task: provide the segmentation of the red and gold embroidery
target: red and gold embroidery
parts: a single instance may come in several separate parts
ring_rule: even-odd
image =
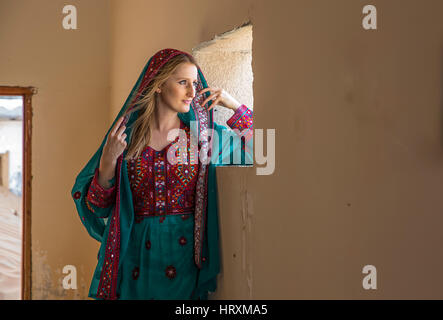
[[[115,201],[115,195],[116,193],[115,186],[107,189],[103,188],[98,182],[98,168],[97,168],[86,197],[86,203],[89,209],[94,212],[90,206],[90,204],[100,208],[106,208],[112,205]]]
[[[237,129],[245,139],[245,143],[241,145],[242,150],[245,150],[246,145],[251,138],[252,140],[253,134],[253,111],[249,109],[244,105],[241,105],[235,112],[231,117],[231,118],[227,120],[227,125],[233,129]]]
[[[237,129],[241,131],[245,129],[249,129],[253,128],[253,114],[252,110],[248,109],[245,105],[241,105],[236,111],[231,118],[227,120],[227,125],[231,127],[233,129]]]
[[[111,218],[108,237],[106,241],[106,247],[104,260],[101,273],[100,280],[97,292],[97,297],[108,300],[113,300],[118,299],[116,291],[117,289],[117,282],[119,261],[121,228],[120,227],[120,182],[119,175],[117,175],[116,188],[117,186],[116,195],[116,205]],[[122,156],[120,156],[117,162],[117,172],[121,172]]]

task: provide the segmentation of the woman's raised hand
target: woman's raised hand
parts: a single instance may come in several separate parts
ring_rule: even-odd
[[[110,132],[103,148],[102,159],[106,164],[112,164],[116,163],[117,159],[123,152],[127,146],[127,142],[125,140],[127,135],[124,133],[126,126],[120,126],[125,116],[120,117]]]
[[[233,110],[236,111],[239,106],[240,108],[241,104],[225,90],[221,88],[211,87],[207,87],[199,92],[199,94],[202,94],[208,91],[209,91],[210,95],[206,98],[202,104],[203,106],[207,104],[208,102],[212,100],[212,102],[211,106],[206,108],[208,111],[212,109],[215,105],[220,105]]]

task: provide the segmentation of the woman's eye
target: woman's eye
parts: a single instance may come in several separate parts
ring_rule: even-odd
[[[186,84],[186,80],[182,80],[178,82],[180,83],[178,84]],[[198,86],[198,82],[193,82],[193,86],[196,87]]]

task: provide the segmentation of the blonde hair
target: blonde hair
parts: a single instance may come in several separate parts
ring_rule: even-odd
[[[132,125],[133,129],[129,138],[128,149],[125,160],[129,160],[138,158],[149,143],[151,137],[151,133],[150,129],[152,125],[156,103],[156,90],[167,81],[181,63],[192,63],[198,67],[198,65],[193,57],[183,54],[179,54],[168,61],[161,68],[145,89],[138,100],[134,102],[134,107],[126,114],[130,114],[139,110],[139,115]]]

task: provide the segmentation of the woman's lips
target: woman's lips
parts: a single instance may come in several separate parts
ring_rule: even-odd
[[[190,104],[192,101],[193,100],[183,100],[185,103]]]

